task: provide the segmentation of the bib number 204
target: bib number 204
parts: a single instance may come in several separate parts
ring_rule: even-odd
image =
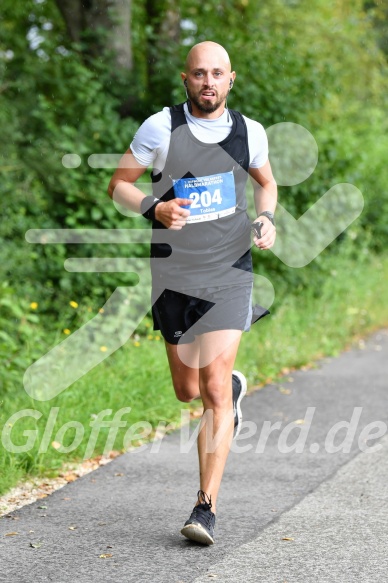
[[[208,207],[214,204],[221,204],[222,202],[221,189],[216,189],[213,194],[208,191],[204,191],[200,193],[196,192],[192,192],[189,197],[193,202],[190,206],[191,209],[195,208]]]

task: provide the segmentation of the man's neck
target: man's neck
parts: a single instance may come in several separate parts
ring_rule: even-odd
[[[189,101],[187,103],[188,110],[191,115],[196,118],[212,120],[220,118],[226,110],[225,105],[222,105],[213,112],[205,112],[199,109]]]

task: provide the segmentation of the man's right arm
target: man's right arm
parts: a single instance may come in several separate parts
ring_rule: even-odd
[[[140,213],[140,205],[142,200],[145,196],[141,190],[135,186],[135,182],[145,173],[147,167],[140,165],[136,160],[130,149],[128,149],[121,159],[118,167],[115,171],[108,186],[108,194],[117,203],[135,212]]]
[[[140,214],[141,212],[141,202],[146,196],[135,184],[138,179],[143,175],[147,168],[137,162],[130,149],[128,149],[121,159],[118,167],[111,178],[108,188],[108,194],[113,200],[124,207]],[[160,202],[155,208],[155,218],[166,227],[173,230],[180,230],[186,223],[186,217],[190,214],[189,210],[181,208],[184,205],[191,204],[191,200],[177,198],[167,202]]]

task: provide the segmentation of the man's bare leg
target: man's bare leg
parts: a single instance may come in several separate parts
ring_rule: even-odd
[[[235,330],[224,330],[206,333],[198,337],[195,343],[179,346],[166,343],[166,348],[175,391],[178,399],[185,402],[189,402],[201,396],[204,408],[204,414],[198,438],[198,448],[200,475],[200,488],[210,496],[212,501],[212,510],[215,514],[218,493],[233,434],[232,372],[242,332]],[[191,366],[183,363],[179,355],[181,350],[185,350],[184,362],[190,362]],[[209,363],[201,367],[204,362]]]
[[[199,359],[199,343],[197,342],[187,345],[187,355],[190,350],[190,362],[194,366],[189,366],[182,361],[178,354],[178,345],[171,344],[165,341],[166,350],[174,389],[177,399],[183,402],[190,402],[195,399],[200,398],[199,377],[199,371],[198,367]]]
[[[232,373],[241,337],[241,331],[230,330],[226,331],[211,332],[201,337],[200,354],[204,353],[207,360],[213,349],[218,354],[217,346],[219,342],[225,343],[226,348],[208,365],[199,369],[200,392],[204,408],[204,423],[198,435],[198,449],[200,473],[200,489],[208,494],[212,502],[212,511],[216,514],[216,502],[233,435],[234,424],[232,390]]]

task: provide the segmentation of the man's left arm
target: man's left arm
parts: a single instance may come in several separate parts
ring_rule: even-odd
[[[254,199],[257,216],[254,222],[263,222],[262,235],[260,239],[255,235],[253,239],[255,246],[261,249],[269,249],[274,245],[276,236],[276,228],[271,219],[275,213],[277,201],[277,185],[273,175],[269,160],[263,166],[259,168],[250,167],[249,172],[254,190]]]

